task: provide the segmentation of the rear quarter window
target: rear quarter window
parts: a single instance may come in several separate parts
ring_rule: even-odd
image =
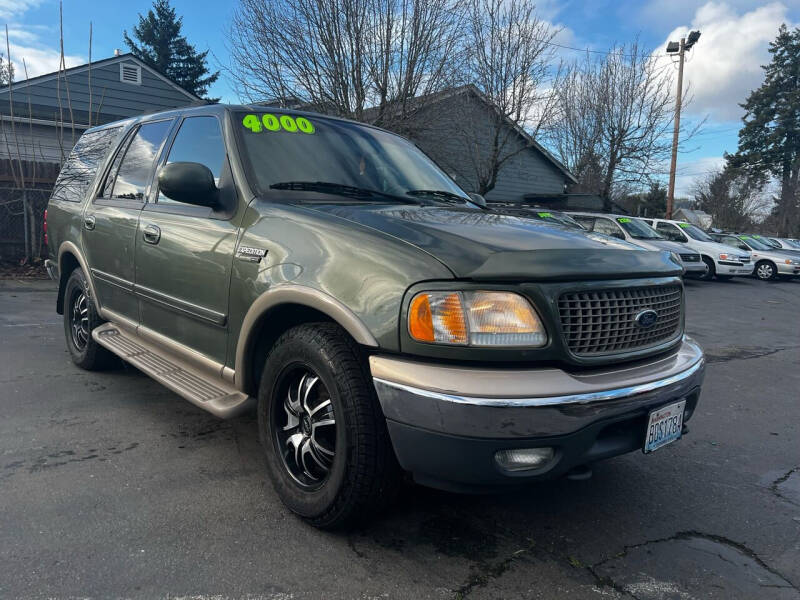
[[[51,199],[73,202],[82,202],[97,172],[99,166],[104,160],[108,154],[122,127],[113,127],[85,134],[80,138],[62,167],[54,187]]]

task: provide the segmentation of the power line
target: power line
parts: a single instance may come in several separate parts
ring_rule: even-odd
[[[642,55],[625,53],[621,53],[614,51],[608,51],[594,50],[587,48],[579,48],[548,41],[543,42],[548,45],[570,50],[581,52],[605,55],[619,54],[629,58],[642,58]],[[648,57],[657,60],[667,58],[671,60],[670,55],[652,55]]]

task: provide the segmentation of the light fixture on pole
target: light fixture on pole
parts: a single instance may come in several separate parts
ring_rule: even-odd
[[[680,119],[682,96],[682,84],[685,52],[689,51],[700,38],[700,31],[694,30],[685,38],[681,38],[680,42],[669,41],[665,52],[669,55],[679,54],[679,67],[673,138],[667,203],[666,218],[671,220],[673,210],[677,155],[680,124]]]

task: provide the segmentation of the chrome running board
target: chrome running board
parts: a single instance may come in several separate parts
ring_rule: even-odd
[[[218,376],[210,375],[167,352],[156,345],[127,330],[122,329],[112,323],[106,323],[92,330],[92,336],[95,341],[171,390],[197,406],[221,418],[231,418],[251,408],[255,403],[254,399],[239,391],[230,383]]]

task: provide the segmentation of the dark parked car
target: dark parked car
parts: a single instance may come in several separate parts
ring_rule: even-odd
[[[67,347],[77,366],[97,370],[119,356],[199,407],[226,418],[256,406],[269,476],[286,506],[315,525],[330,528],[371,513],[389,498],[404,470],[418,483],[459,491],[484,491],[572,473],[584,475],[592,462],[635,450],[651,452],[680,437],[698,402],[705,364],[700,347],[684,335],[684,304],[681,268],[667,253],[615,247],[576,231],[482,209],[413,145],[401,137],[370,126],[314,114],[252,106],[215,105],[146,116],[87,130],[64,166],[48,207],[49,272],[59,283],[57,309],[63,316]]]

